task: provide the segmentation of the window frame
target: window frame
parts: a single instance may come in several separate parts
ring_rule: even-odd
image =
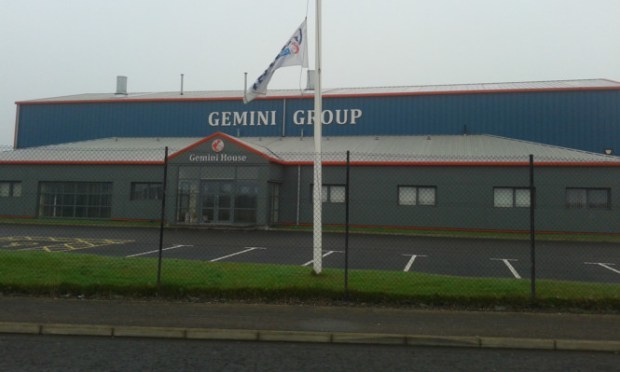
[[[321,194],[323,204],[334,204],[338,205],[346,203],[346,184],[323,184]],[[335,199],[334,194],[335,188],[342,188],[341,194],[341,198]],[[313,204],[314,199],[313,190],[314,184],[310,184],[310,199]]]
[[[114,183],[108,181],[104,182],[78,181],[39,181],[38,213],[38,217],[49,218],[86,219],[108,219],[112,218],[113,190]]]
[[[565,187],[565,205],[567,209],[582,209],[605,210],[610,210],[612,206],[611,201],[611,188],[607,187]],[[585,202],[583,206],[579,205],[571,204],[568,199],[569,191],[578,190],[585,191]],[[605,206],[598,206],[593,204],[591,200],[591,192],[595,191],[606,191],[606,202]]]
[[[0,192],[0,198],[20,198],[23,194],[23,186],[22,181],[0,181],[0,185],[4,184],[8,186],[8,194],[3,196]],[[17,189],[16,186],[20,186]],[[16,192],[16,189],[20,191]]]
[[[500,186],[493,186],[493,207],[498,209],[517,208],[531,208],[532,204],[532,195],[530,187]],[[496,190],[511,190],[511,205],[507,206],[498,205],[496,198]],[[517,200],[517,191],[527,191],[529,198],[527,205],[518,205]]]
[[[397,205],[404,207],[436,207],[438,203],[437,202],[437,186],[425,185],[397,185]],[[415,200],[413,204],[409,203],[405,203],[401,202],[401,190],[406,188],[415,189]],[[432,204],[426,203],[420,203],[420,194],[422,189],[428,189],[433,190],[433,200]]]
[[[131,182],[130,189],[130,201],[160,201],[163,197],[163,182],[140,182]],[[137,192],[136,189],[137,185],[146,186],[145,190],[141,192]],[[143,197],[145,192],[147,197]],[[140,195],[142,197],[136,197]]]

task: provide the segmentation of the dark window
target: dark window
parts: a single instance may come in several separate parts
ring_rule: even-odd
[[[40,182],[40,189],[39,214],[43,217],[72,218],[111,218],[112,191],[112,182]]]
[[[22,183],[18,181],[0,181],[0,197],[21,197],[22,193]]]
[[[610,202],[610,188],[566,188],[566,202],[567,208],[576,209],[608,209],[611,207]]]
[[[255,182],[239,182],[236,186],[234,220],[238,223],[256,223],[256,213],[258,198],[258,187]]]
[[[131,184],[131,200],[161,200],[163,196],[163,188],[162,183],[156,182],[149,183],[139,182],[135,182]]]

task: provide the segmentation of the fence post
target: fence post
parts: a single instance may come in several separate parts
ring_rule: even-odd
[[[164,226],[165,216],[165,212],[167,189],[167,179],[168,157],[168,146],[165,147],[163,176],[162,193],[161,217],[160,220],[159,245],[158,259],[157,280],[157,287],[159,291],[161,281],[162,255],[163,251]]]
[[[529,156],[529,171],[530,205],[530,245],[531,267],[531,301],[535,301],[536,297],[536,278],[535,233],[535,219],[536,197],[536,190],[534,180],[534,158],[531,153]]]
[[[348,272],[349,250],[349,204],[350,200],[349,196],[350,186],[350,151],[346,151],[346,173],[345,196],[345,279],[344,283],[345,289],[345,297],[347,301],[349,297],[348,284]]]

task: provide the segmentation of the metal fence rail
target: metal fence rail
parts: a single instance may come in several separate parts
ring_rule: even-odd
[[[313,203],[321,203],[323,214],[323,267],[342,271],[343,292],[349,291],[350,273],[370,272],[392,278],[418,273],[440,276],[450,283],[473,278],[530,281],[529,296],[536,298],[538,280],[620,284],[620,162],[616,157],[547,158],[528,154],[507,157],[425,156],[347,152],[323,154],[323,180],[321,201],[312,199],[312,154],[280,154],[268,158],[241,152],[228,155],[195,150],[188,154],[172,148],[112,149],[57,149],[52,147],[29,150],[0,149],[0,252],[41,252],[75,259],[91,256],[117,257],[127,261],[150,257],[158,262],[152,269],[158,285],[167,283],[166,264],[177,265],[190,262],[313,267]],[[252,276],[239,271],[237,281],[252,283]]]

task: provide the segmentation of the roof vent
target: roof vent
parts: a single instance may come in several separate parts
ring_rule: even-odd
[[[127,95],[127,77],[125,76],[117,76],[117,82],[115,95]]]

